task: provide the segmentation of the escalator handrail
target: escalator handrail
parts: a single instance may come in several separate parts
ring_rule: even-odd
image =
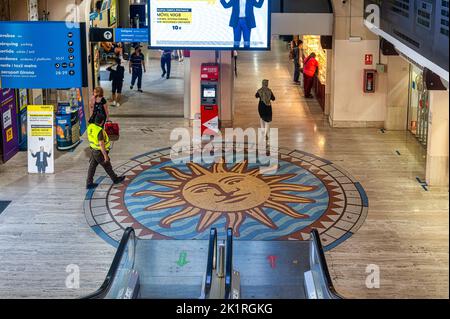
[[[226,255],[225,276],[225,299],[232,299],[232,295],[231,292],[232,288],[233,268],[233,229],[229,228],[227,231],[227,238]]]
[[[135,232],[133,228],[130,227],[125,230],[117,250],[110,268],[107,274],[106,278],[99,289],[95,292],[87,296],[81,299],[103,299],[108,293],[114,281],[114,280],[127,246],[131,237],[135,235]]]
[[[326,288],[331,296],[335,299],[344,299],[336,290],[334,286],[330,275],[329,270],[325,256],[323,247],[321,242],[319,233],[316,228],[311,231],[311,237],[314,243],[318,249],[317,250],[318,255],[320,264],[320,266],[324,274],[324,277]]]
[[[204,296],[206,298],[208,298],[212,285],[213,272],[215,268],[217,259],[217,230],[213,227],[210,232],[209,248],[208,253],[208,257],[206,275],[205,279]]]

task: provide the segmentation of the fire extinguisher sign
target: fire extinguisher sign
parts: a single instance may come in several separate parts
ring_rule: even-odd
[[[373,55],[371,54],[365,54],[365,65],[373,65]]]

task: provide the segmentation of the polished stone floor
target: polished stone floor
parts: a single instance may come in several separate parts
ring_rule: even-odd
[[[274,126],[280,129],[280,147],[301,150],[329,160],[343,168],[363,185],[370,202],[370,209],[366,220],[357,233],[327,254],[331,274],[339,293],[350,298],[448,298],[448,231],[449,198],[448,189],[431,189],[425,192],[416,181],[416,176],[423,179],[425,161],[423,149],[408,132],[389,132],[383,133],[375,129],[336,129],[330,128],[317,102],[303,99],[299,88],[291,84],[291,66],[287,61],[287,54],[282,44],[276,42],[273,51],[256,53],[251,52],[239,54],[239,76],[236,81],[235,101],[236,105],[235,127],[258,127],[259,121],[254,94],[263,78],[268,78],[277,100],[274,104]],[[42,177],[26,174],[26,154],[20,154],[7,164],[0,166],[0,201],[12,201],[0,216],[0,298],[26,298],[72,298],[84,295],[99,287],[110,265],[115,249],[92,231],[82,210],[86,193],[84,187],[86,170],[88,165],[87,146],[85,141],[73,152],[56,154],[56,174]],[[137,93],[124,92],[129,100],[112,113],[130,114],[116,117],[122,128],[121,140],[115,143],[111,156],[114,166],[118,167],[140,154],[169,146],[169,133],[175,127],[186,127],[190,124],[181,118],[152,118],[151,105],[160,106],[167,103],[165,95],[159,93],[156,87],[145,89],[149,93],[133,98]],[[80,266],[80,289],[67,289],[65,283],[67,275],[66,267],[72,264]],[[365,284],[367,266],[373,264],[380,268],[380,289],[368,289]],[[161,82],[160,87],[182,97],[183,84],[174,82]],[[147,81],[159,81],[158,60],[150,60],[154,68]],[[149,112],[147,116],[140,116],[138,110]],[[179,106],[182,111],[182,98],[177,99]],[[99,170],[98,177],[104,173]]]

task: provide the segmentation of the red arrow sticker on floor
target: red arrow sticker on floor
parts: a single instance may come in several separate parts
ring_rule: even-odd
[[[275,269],[276,267],[276,261],[278,257],[276,256],[268,256],[268,259],[270,263],[272,269]]]

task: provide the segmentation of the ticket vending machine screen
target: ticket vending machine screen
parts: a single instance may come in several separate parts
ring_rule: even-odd
[[[203,90],[203,97],[206,98],[216,98],[216,88],[214,87],[205,87]]]

